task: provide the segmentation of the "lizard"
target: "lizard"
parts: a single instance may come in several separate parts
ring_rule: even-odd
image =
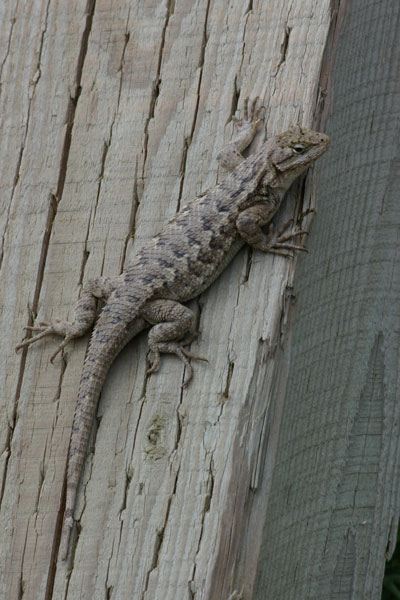
[[[295,251],[305,249],[293,239],[306,232],[301,229],[293,230],[290,220],[275,233],[270,221],[278,209],[286,192],[296,178],[318,159],[328,148],[330,141],[327,135],[297,125],[267,140],[256,152],[245,158],[242,153],[252,142],[263,119],[261,115],[262,109],[257,98],[244,101],[243,118],[233,117],[236,130],[234,137],[217,156],[218,163],[230,172],[222,182],[189,202],[136,255],[119,276],[91,279],[83,288],[76,306],[74,322],[66,322],[56,319],[51,322],[42,321],[37,325],[24,327],[29,336],[16,347],[16,351],[28,347],[47,335],[56,334],[65,338],[51,356],[50,361],[73,339],[82,336],[94,325],[83,365],[68,452],[65,507],[60,544],[62,561],[67,558],[76,497],[97,402],[108,371],[114,359],[124,346],[142,330],[150,327],[147,340],[153,359],[147,374],[155,373],[160,365],[160,353],[176,354],[185,365],[187,374],[182,386],[187,386],[193,374],[190,359],[206,360],[185,348],[198,333],[190,334],[195,322],[195,313],[182,303],[197,297],[212,284],[245,243],[262,252],[294,257]],[[105,302],[97,318],[97,299]],[[269,229],[266,234],[261,227],[269,224]]]

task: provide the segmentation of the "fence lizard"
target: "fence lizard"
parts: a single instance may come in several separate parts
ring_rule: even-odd
[[[77,491],[97,402],[110,365],[122,348],[143,329],[151,327],[147,338],[154,360],[147,373],[158,371],[161,353],[175,353],[186,365],[187,377],[183,384],[187,385],[193,375],[189,359],[202,359],[185,348],[194,337],[183,338],[194,326],[194,313],[181,303],[196,297],[211,285],[245,243],[258,250],[289,256],[295,251],[304,249],[293,241],[303,230],[290,231],[291,221],[274,234],[271,225],[267,235],[261,227],[269,223],[279,207],[285,193],[295,179],[328,149],[329,143],[328,135],[297,126],[268,140],[252,155],[245,159],[241,153],[252,141],[261,122],[258,97],[254,101],[244,100],[244,119],[235,119],[238,134],[220,153],[216,160],[231,173],[223,182],[188,203],[136,256],[121,275],[114,278],[103,277],[90,280],[81,293],[76,309],[74,323],[57,321],[24,328],[36,334],[17,345],[17,351],[50,334],[62,335],[64,339],[51,357],[51,362],[69,341],[85,334],[96,320],[96,299],[106,301],[93,330],[83,366],[68,455],[66,504],[61,542],[61,558],[66,560]]]

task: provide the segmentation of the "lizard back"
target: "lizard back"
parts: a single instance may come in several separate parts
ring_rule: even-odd
[[[266,185],[260,185],[266,169],[265,158],[267,143],[258,152],[247,159],[219,185],[188,203],[166,225],[136,256],[124,271],[124,280],[127,285],[141,289],[152,288],[152,298],[175,299],[181,301],[186,301],[199,295],[214,281],[245,243],[238,233],[236,220],[239,213],[253,204],[265,199],[266,195],[276,211],[279,206],[281,197]],[[257,193],[260,186],[260,194]]]

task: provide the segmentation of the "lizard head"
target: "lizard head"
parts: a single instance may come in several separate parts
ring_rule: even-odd
[[[277,171],[278,177],[278,187],[284,187],[286,190],[294,180],[308,167],[314,162],[328,149],[330,142],[330,138],[325,134],[314,131],[298,125],[278,135],[274,139],[270,160]]]

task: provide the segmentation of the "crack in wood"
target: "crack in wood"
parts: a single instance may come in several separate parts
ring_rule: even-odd
[[[161,529],[156,532],[156,538],[154,543],[154,547],[153,558],[149,569],[146,576],[146,580],[144,589],[142,595],[142,600],[144,600],[147,592],[151,574],[158,566],[161,549],[164,538],[165,531],[167,526],[171,507],[174,496],[175,497],[180,469],[178,469],[175,476],[174,484],[173,489],[170,496],[168,500],[166,511],[163,524]]]
[[[245,12],[245,16],[246,15],[253,10],[253,0],[249,0],[249,2]]]
[[[227,377],[226,378],[225,386],[224,390],[222,394],[222,398],[223,398],[225,402],[229,397],[230,387],[233,375],[234,367],[235,366],[234,361],[229,361]]]
[[[181,207],[182,196],[186,167],[189,146],[193,137],[197,121],[200,99],[203,73],[203,69],[208,38],[207,31],[209,15],[210,5],[211,0],[208,0],[206,8],[203,30],[203,34],[200,52],[198,68],[199,68],[199,75],[197,87],[196,100],[190,133],[185,139],[181,165],[181,177],[177,205],[177,213]]]
[[[161,68],[165,44],[166,33],[171,15],[171,8],[172,0],[169,1],[166,11],[165,23],[162,30],[158,57],[158,61],[155,79],[154,78],[152,89],[152,95],[150,100],[149,113],[144,126],[144,156],[142,168],[142,175],[143,181],[145,176],[145,169],[147,160],[149,133],[149,128],[150,122],[154,117],[155,106],[160,92],[161,79],[160,78]]]
[[[289,40],[292,29],[292,28],[287,25],[285,27],[283,40],[280,47],[280,57],[279,62],[276,68],[275,74],[274,76],[276,77],[281,67],[286,61],[287,53],[289,44]]]
[[[138,160],[136,157],[135,166],[135,173],[133,183],[132,199],[130,212],[129,219],[128,232],[125,238],[123,247],[122,251],[120,267],[120,273],[121,275],[124,269],[130,240],[134,238],[136,230],[136,217],[138,213],[138,208],[140,204],[139,194],[138,189],[138,180],[137,176],[138,168]]]
[[[188,581],[188,588],[191,599],[194,599],[196,595],[196,587],[195,578],[197,566],[196,559],[200,551],[201,541],[202,541],[206,516],[210,509],[212,499],[213,495],[215,482],[214,469],[214,462],[211,454],[209,465],[208,464],[209,477],[207,482],[208,488],[207,494],[206,494],[202,511],[201,516],[201,523],[193,569],[190,581]]]
[[[10,25],[11,25],[8,37],[7,46],[6,52],[0,67],[0,96],[1,98],[2,88],[2,78],[4,67],[6,63],[10,53],[11,43],[12,38],[14,29],[14,26],[16,22],[16,20],[15,15],[14,17],[10,19]],[[17,6],[16,9],[17,11]]]
[[[123,68],[125,61],[125,55],[130,36],[129,31],[126,31],[124,45],[122,50],[120,64],[117,70],[120,74],[118,95],[116,107],[112,121],[109,129],[108,140],[103,142],[103,150],[100,163],[100,171],[98,179],[98,185],[95,203],[93,213],[93,222],[95,219],[104,177],[106,161],[108,153],[112,143],[113,134],[113,130],[115,123],[117,113],[118,114],[119,110],[121,94],[123,78]]]
[[[7,211],[6,224],[8,224],[10,214],[13,206],[13,202],[17,185],[20,177],[20,171],[24,153],[29,128],[32,103],[35,92],[40,76],[31,80],[31,88],[29,92],[29,97],[24,134],[17,161],[13,184],[13,187],[11,196]],[[40,64],[42,55],[44,40],[44,35],[47,30],[47,26],[50,0],[49,0],[46,7],[44,22],[44,27],[42,32],[38,55],[37,68],[40,73]],[[2,237],[0,252],[0,271],[2,266],[5,241],[7,230],[7,225]],[[5,62],[4,59],[0,72],[0,96],[1,94],[1,77]],[[13,21],[12,29],[15,23],[15,18]],[[11,43],[11,37],[9,40],[9,44]],[[9,46],[7,52],[9,52]]]

